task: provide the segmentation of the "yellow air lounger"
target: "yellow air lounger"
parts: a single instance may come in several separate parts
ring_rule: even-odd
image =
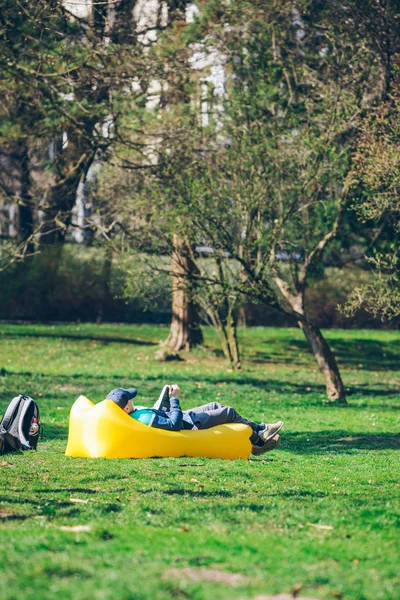
[[[166,457],[179,457],[183,456],[231,459],[242,458],[248,459],[251,451],[250,435],[251,431],[249,426],[241,424],[228,424],[201,431],[186,431],[173,432],[150,427],[133,419],[110,400],[104,400],[96,405],[84,396],[80,396],[74,403],[71,409],[69,424],[69,434],[66,455],[74,457],[133,458]]]

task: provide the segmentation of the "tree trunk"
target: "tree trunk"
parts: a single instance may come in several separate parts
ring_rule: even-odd
[[[231,362],[232,365],[235,370],[241,370],[241,364],[239,348],[237,336],[237,326],[236,319],[231,315],[229,315],[226,328],[227,330],[228,345],[230,350]]]
[[[102,273],[101,288],[102,288],[98,298],[98,303],[97,312],[96,323],[99,324],[103,323],[104,314],[104,310],[108,299],[110,294],[110,281],[112,269],[113,251],[112,246],[108,245],[105,249],[104,259]]]
[[[211,324],[217,332],[225,358],[229,361],[233,369],[237,370],[241,370],[241,363],[239,346],[237,336],[237,318],[232,309],[228,306],[226,312],[220,310],[219,305],[214,305],[211,299],[203,296],[202,308],[209,319]]]
[[[223,353],[226,359],[232,364],[232,357],[227,337],[227,333],[226,330],[222,324],[223,323],[219,323],[215,325],[215,328],[217,332],[220,339],[220,341]]]
[[[33,233],[33,216],[31,190],[30,166],[28,145],[25,139],[4,147],[2,151],[2,168],[0,174],[0,187],[7,198],[4,208],[8,213],[8,236],[17,239],[20,244],[26,242],[25,246],[23,249],[23,255],[33,251],[32,235]],[[8,199],[12,202],[8,205]]]
[[[33,222],[32,199],[30,193],[31,182],[30,177],[30,170],[28,150],[27,144],[23,143],[21,146],[20,162],[21,168],[21,189],[20,194],[21,200],[19,204],[19,236],[22,241],[30,240],[29,239],[33,232]],[[27,252],[33,252],[33,245],[30,241],[27,248]]]
[[[76,196],[76,192],[79,182],[79,177],[74,177],[62,184],[56,184],[47,191],[45,200],[40,208],[40,220],[41,224],[40,237],[40,244],[45,245],[62,244],[65,240],[68,227],[70,225],[72,214],[72,209],[74,205]]]
[[[245,328],[247,327],[247,312],[245,303],[244,303],[239,307],[238,314],[238,326]]]
[[[320,369],[324,377],[326,389],[329,400],[333,401],[337,401],[343,404],[347,404],[345,390],[336,360],[327,342],[318,328],[306,320],[298,321],[299,326],[303,331],[310,345],[312,351],[316,359]]]
[[[347,404],[345,390],[335,357],[321,332],[306,316],[304,308],[304,288],[295,294],[291,292],[287,283],[279,277],[275,277],[275,282],[285,300],[290,308],[282,306],[286,312],[296,317],[299,326],[303,331],[310,345],[312,351],[324,378],[328,399],[332,401],[337,401],[343,404]]]
[[[72,219],[72,211],[75,205],[78,190],[80,183],[84,182],[95,157],[95,151],[86,140],[93,135],[95,124],[89,116],[85,126],[86,136],[81,136],[77,130],[64,131],[63,145],[59,151],[54,154],[53,161],[57,167],[57,176],[53,184],[46,192],[39,207],[40,233],[40,245],[49,245],[64,242]]]
[[[169,336],[165,342],[165,345],[175,352],[182,350],[188,350],[202,343],[203,339],[202,333],[199,324],[199,318],[196,306],[191,303],[185,290],[179,289],[173,290],[172,311],[172,318]]]
[[[240,354],[236,332],[236,325],[232,322],[223,323],[218,317],[218,321],[214,319],[214,326],[219,336],[223,353],[225,357],[230,363],[233,369],[240,370],[241,366]]]
[[[175,235],[174,242],[174,251],[172,257],[172,318],[170,332],[168,337],[164,344],[169,347],[172,351],[177,352],[184,350],[188,351],[203,342],[203,337],[199,323],[199,317],[197,307],[191,300],[189,290],[189,282],[188,278],[194,266],[183,246]]]

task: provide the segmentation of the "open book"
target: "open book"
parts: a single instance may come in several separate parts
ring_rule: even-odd
[[[166,412],[170,409],[169,392],[169,387],[170,386],[166,385],[162,388],[162,390],[158,399],[155,403],[153,407],[154,409],[161,410],[165,412]]]

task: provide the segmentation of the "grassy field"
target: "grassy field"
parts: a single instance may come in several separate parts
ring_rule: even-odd
[[[234,374],[221,357],[214,334],[206,331],[206,347],[195,352],[182,363],[158,363],[153,359],[159,340],[165,338],[166,329],[151,326],[83,325],[55,326],[27,325],[0,325],[0,413],[15,393],[28,393],[39,402],[45,434],[36,452],[0,456],[0,548],[0,599],[154,599],[263,598],[284,593],[311,598],[338,598],[364,600],[399,599],[399,465],[400,333],[394,332],[332,330],[326,334],[338,356],[347,389],[349,406],[341,407],[326,404],[322,380],[299,330],[254,328],[239,332],[244,354],[244,371]],[[65,458],[69,410],[75,398],[81,393],[98,402],[114,387],[136,385],[141,404],[153,403],[164,383],[180,384],[184,408],[216,399],[234,405],[243,414],[255,420],[285,420],[281,445],[276,451],[248,461],[189,459],[107,460]]]

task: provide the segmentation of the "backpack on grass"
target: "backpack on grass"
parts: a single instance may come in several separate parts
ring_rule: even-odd
[[[11,451],[36,449],[40,430],[40,414],[38,405],[33,399],[25,395],[17,395],[9,404],[0,423],[0,454]]]

